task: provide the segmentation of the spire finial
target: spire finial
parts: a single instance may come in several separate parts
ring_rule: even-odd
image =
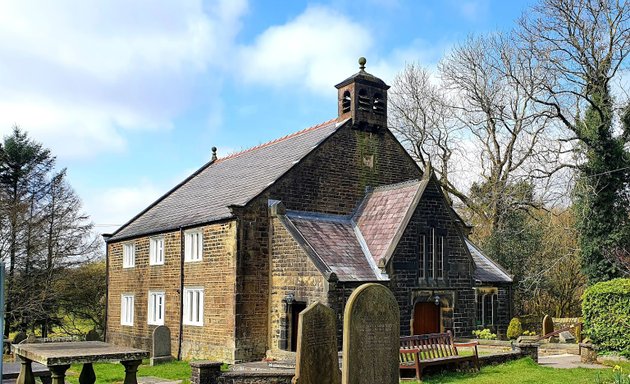
[[[360,57],[358,60],[358,62],[360,66],[360,70],[363,71],[365,70],[365,65],[367,61],[365,57]]]
[[[218,160],[217,159],[217,148],[215,147],[213,147],[211,148],[212,152],[212,161]]]

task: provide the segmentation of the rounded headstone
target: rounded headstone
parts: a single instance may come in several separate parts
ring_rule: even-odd
[[[14,336],[12,343],[14,344],[18,344],[27,339],[27,335],[25,332],[21,331]]]
[[[299,314],[298,333],[296,357],[296,371],[292,384],[318,384],[322,383],[333,384],[340,384],[341,378],[338,361],[336,316],[333,310],[319,302],[315,302],[308,307]]]
[[[554,332],[554,326],[553,321],[551,316],[547,315],[545,315],[543,319],[542,328],[542,332],[543,336],[548,334]]]
[[[392,292],[385,286],[374,283],[362,285],[353,292],[346,305],[344,317],[343,363],[342,384],[397,384],[399,380],[399,368],[398,364],[400,328],[400,316],[398,304]]]

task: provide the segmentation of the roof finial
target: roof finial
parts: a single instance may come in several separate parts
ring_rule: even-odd
[[[211,148],[212,152],[212,161],[218,160],[217,159],[217,148],[215,147],[213,147]]]
[[[358,60],[358,62],[360,66],[360,70],[363,71],[365,70],[365,65],[367,61],[365,57],[360,57]]]

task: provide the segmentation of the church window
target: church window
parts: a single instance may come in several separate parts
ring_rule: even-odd
[[[418,275],[420,279],[444,279],[444,271],[446,256],[446,252],[444,231],[434,228],[430,228],[427,234],[423,234],[420,236],[419,255],[418,265],[419,271]]]

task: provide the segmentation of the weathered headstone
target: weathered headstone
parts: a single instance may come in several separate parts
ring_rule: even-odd
[[[543,319],[542,328],[542,332],[543,336],[548,334],[554,332],[554,326],[553,321],[551,316],[547,315],[545,315]]]
[[[295,375],[292,381],[293,384],[317,384],[322,383],[341,384],[341,373],[339,369],[337,346],[335,315],[333,310],[319,302],[315,302],[308,307],[299,314],[298,332]]]
[[[85,340],[88,341],[101,341],[101,338],[99,334],[95,329],[91,329],[86,335]]]
[[[346,305],[344,317],[343,363],[342,384],[397,384],[399,380],[399,365],[398,367],[400,313],[395,297],[389,289],[379,284],[372,283],[362,285],[353,292]]]
[[[20,331],[15,335],[13,339],[12,344],[18,344],[27,339],[27,335],[24,331]]]
[[[29,334],[27,338],[24,341],[24,343],[36,343],[38,342],[37,337],[33,334]]]
[[[560,342],[565,343],[574,343],[576,342],[576,338],[571,333],[567,331],[562,331],[564,332],[560,332],[559,336]]]
[[[173,359],[171,355],[171,338],[170,329],[164,325],[160,325],[154,329],[153,333],[152,344],[152,351],[150,360],[150,364],[153,366],[154,365],[171,361]]]

